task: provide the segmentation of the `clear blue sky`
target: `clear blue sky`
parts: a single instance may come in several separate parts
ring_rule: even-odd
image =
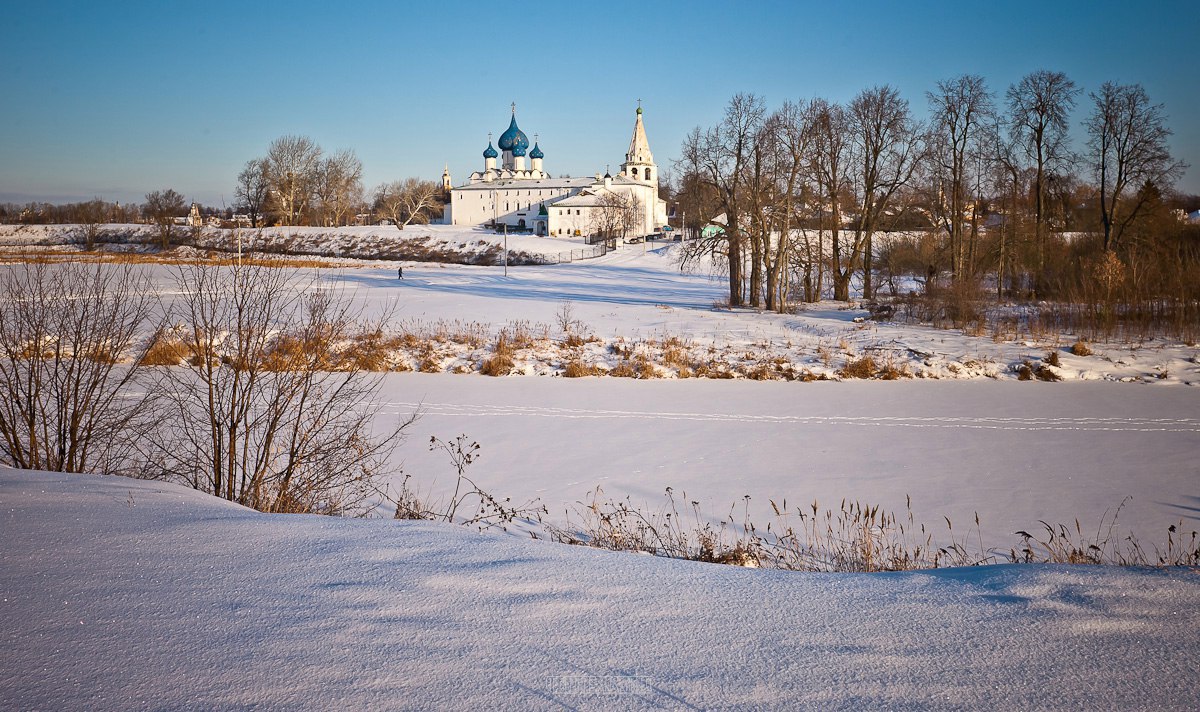
[[[0,201],[105,199],[140,202],[147,191],[171,187],[208,205],[229,204],[238,170],[281,134],[309,135],[328,151],[352,148],[363,162],[366,187],[410,175],[436,179],[447,162],[457,184],[480,166],[489,130],[497,137],[507,127],[510,101],[517,103],[519,125],[532,138],[539,133],[548,172],[582,175],[620,164],[629,140],[637,98],[642,98],[650,143],[660,167],[668,168],[688,130],[717,121],[728,98],[738,91],[757,93],[773,107],[786,99],[820,96],[845,101],[867,86],[887,83],[896,87],[921,115],[935,82],[965,73],[982,74],[998,96],[1030,70],[1063,70],[1087,92],[1107,80],[1144,85],[1153,101],[1166,104],[1175,155],[1192,165],[1179,186],[1200,194],[1200,14],[1193,2],[965,2],[597,2],[248,2],[68,2],[16,0],[6,4],[0,36]],[[1077,126],[1086,115],[1086,92],[1072,121]]]

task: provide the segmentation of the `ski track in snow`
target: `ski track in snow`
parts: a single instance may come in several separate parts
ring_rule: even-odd
[[[389,402],[380,405],[398,410],[383,410],[387,414],[404,415],[419,410],[423,415],[454,417],[534,417],[580,419],[625,419],[763,423],[787,425],[837,425],[879,427],[991,429],[996,430],[1064,430],[1138,432],[1200,432],[1200,419],[1188,418],[1040,417],[904,416],[806,416],[636,411],[525,406],[415,402]]]

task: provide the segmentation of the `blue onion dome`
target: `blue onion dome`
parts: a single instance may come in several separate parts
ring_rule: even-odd
[[[514,114],[511,120],[509,128],[502,134],[497,143],[500,150],[505,151],[510,151],[516,156],[524,156],[525,152],[529,145],[527,136],[518,128]]]
[[[483,158],[498,158],[498,153],[491,143],[490,141],[488,146],[483,153]]]
[[[536,143],[535,143],[534,147],[529,154],[530,159],[540,159],[544,158],[544,153],[540,149]]]

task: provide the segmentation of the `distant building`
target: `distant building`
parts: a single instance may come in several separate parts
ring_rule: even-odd
[[[627,237],[639,237],[657,232],[667,224],[666,203],[658,197],[658,171],[645,132],[642,107],[638,106],[630,146],[617,176],[597,173],[591,177],[551,177],[543,168],[544,154],[536,139],[530,151],[528,138],[517,125],[514,105],[510,125],[493,147],[491,139],[483,152],[484,170],[472,173],[467,184],[449,189],[450,199],[445,209],[444,222],[455,225],[507,225],[509,229],[549,236],[592,235],[600,222],[598,214],[619,199],[632,203],[638,215]],[[451,185],[448,169],[443,172],[443,186]]]

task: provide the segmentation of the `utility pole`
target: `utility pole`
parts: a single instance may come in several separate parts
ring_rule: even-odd
[[[507,277],[508,258],[507,239],[507,221],[504,225],[504,276]]]

